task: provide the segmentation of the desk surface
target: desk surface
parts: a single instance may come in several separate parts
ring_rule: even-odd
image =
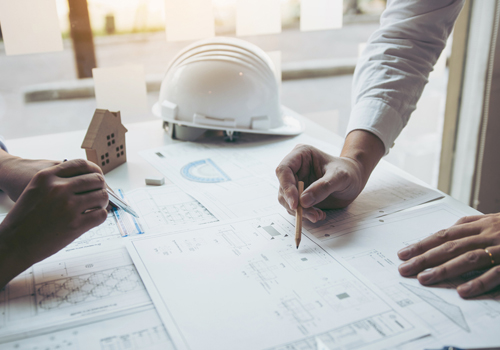
[[[139,151],[179,142],[171,140],[167,133],[163,130],[161,121],[148,122],[131,124],[126,125],[129,131],[127,135],[127,163],[106,174],[107,181],[112,187],[125,189],[125,191],[145,186],[144,179],[149,175],[162,175],[138,154]],[[86,130],[12,140],[7,141],[10,153],[26,158],[68,159],[85,157],[85,153],[80,147],[85,134]],[[340,147],[343,141],[341,137],[330,132],[311,121],[301,118],[306,125],[306,134]],[[444,198],[440,200],[453,208],[474,215],[476,211],[444,194]],[[400,176],[425,186],[423,182],[386,162],[382,161],[379,165]],[[0,194],[0,213],[8,211],[13,204],[5,194]],[[283,137],[274,137],[278,142]]]

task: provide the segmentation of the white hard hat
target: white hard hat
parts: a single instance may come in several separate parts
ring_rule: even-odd
[[[302,123],[280,106],[279,87],[274,74],[274,64],[266,53],[255,45],[240,39],[220,37],[195,42],[180,52],[171,63],[162,82],[159,100],[153,107],[153,113],[169,123],[182,127],[197,128],[199,132],[194,131],[196,137],[208,129],[225,131],[229,133],[238,132],[283,135],[297,135],[305,129]]]

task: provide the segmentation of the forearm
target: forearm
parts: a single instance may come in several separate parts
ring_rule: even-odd
[[[13,180],[12,178],[13,174],[13,169],[15,169],[15,163],[19,158],[8,153],[1,149],[0,150],[0,190],[6,192],[8,195],[10,191],[11,193]]]
[[[18,252],[24,247],[14,246],[10,243],[8,238],[14,235],[15,237],[15,232],[4,223],[0,224],[0,290],[14,278],[31,265],[28,260],[20,258]]]
[[[380,160],[384,156],[385,150],[383,142],[376,135],[364,130],[354,130],[347,136],[340,156],[355,160],[361,167],[364,184],[367,182],[372,172]]]
[[[357,64],[353,79],[353,87],[352,91],[353,103],[347,133],[357,129],[370,131],[381,139],[385,147],[385,153],[388,153],[394,142],[407,123],[416,106],[426,84],[428,76],[442,51],[456,19],[463,5],[464,0],[412,0],[404,1],[390,0],[381,18],[381,26],[371,37]]]

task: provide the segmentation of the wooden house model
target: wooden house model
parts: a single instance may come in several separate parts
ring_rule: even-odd
[[[121,120],[120,112],[112,112],[102,109],[96,109],[95,113],[93,117],[81,147],[86,150],[86,155],[88,160],[96,164],[102,169],[103,173],[106,173],[120,165],[126,162],[126,151],[125,134],[128,130],[122,125]]]

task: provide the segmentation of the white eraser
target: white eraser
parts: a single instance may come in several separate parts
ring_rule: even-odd
[[[160,186],[165,184],[165,178],[163,177],[148,177],[145,179],[146,185],[155,186]]]

